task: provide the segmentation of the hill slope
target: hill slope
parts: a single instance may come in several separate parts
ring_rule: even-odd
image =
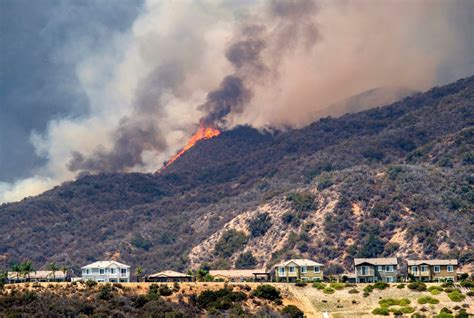
[[[473,143],[474,129],[474,76],[452,84],[409,97],[392,105],[334,119],[324,118],[302,129],[274,133],[260,132],[249,127],[240,127],[224,132],[218,137],[199,143],[167,169],[155,174],[105,174],[84,177],[22,202],[0,205],[0,267],[27,258],[32,259],[37,268],[52,261],[77,268],[88,262],[105,257],[113,257],[151,271],[167,268],[184,269],[190,264],[209,261],[218,267],[227,267],[238,258],[242,251],[251,251],[260,265],[272,263],[283,257],[299,255],[349,266],[351,256],[400,255],[459,256],[464,263],[473,261],[474,215]],[[221,240],[221,236],[235,238],[235,232],[225,233],[224,228],[242,230],[241,240]]]

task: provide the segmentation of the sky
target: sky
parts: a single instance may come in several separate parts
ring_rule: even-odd
[[[334,1],[288,0],[235,1],[225,0],[168,1],[152,0],[80,0],[0,0],[0,202],[10,202],[34,195],[84,174],[107,172],[154,172],[184,144],[200,122],[226,130],[243,123],[259,128],[273,127],[278,128],[301,127],[315,121],[321,110],[349,96],[377,87],[402,87],[421,91],[474,74],[474,2],[469,0]]]

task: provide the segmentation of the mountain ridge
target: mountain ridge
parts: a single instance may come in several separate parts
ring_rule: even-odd
[[[53,261],[76,268],[99,258],[112,257],[153,270],[170,268],[183,270],[190,265],[190,252],[213,236],[219,241],[221,229],[245,212],[260,211],[260,207],[277,202],[301,220],[299,226],[285,225],[284,251],[272,251],[271,259],[256,258],[260,264],[269,264],[283,257],[295,254],[349,267],[349,258],[363,252],[363,247],[372,244],[376,253],[430,256],[453,255],[465,263],[473,262],[472,248],[473,216],[466,212],[473,207],[472,159],[474,76],[424,93],[413,95],[393,104],[338,118],[324,118],[306,127],[273,134],[258,131],[250,127],[238,127],[219,136],[197,144],[170,166],[156,174],[104,174],[85,176],[62,185],[33,198],[0,206],[0,240],[5,243],[0,247],[0,266],[4,267],[26,258],[32,259],[38,268]],[[247,238],[247,243],[232,253],[230,264],[222,264],[222,258],[211,249],[202,259],[220,266],[233,266],[238,256],[262,239],[264,235]],[[299,211],[287,197],[295,194],[310,193],[315,205],[311,211]],[[416,238],[417,246],[393,245],[392,237],[403,238],[403,243]],[[304,230],[306,220],[318,219],[318,236],[313,228]],[[322,203],[325,197],[334,197],[332,209]],[[447,243],[449,249],[434,248]],[[442,223],[456,221],[456,225]],[[367,218],[368,224],[357,213]]]

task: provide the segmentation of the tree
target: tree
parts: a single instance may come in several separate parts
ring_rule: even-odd
[[[240,254],[235,263],[235,267],[239,269],[247,269],[252,268],[257,265],[257,261],[253,255],[249,250],[248,252],[247,252]]]
[[[59,269],[55,262],[53,262],[49,264],[49,268],[52,272],[51,274],[53,277],[53,281],[57,280],[56,279],[55,272],[59,270]]]
[[[16,263],[11,266],[11,271],[16,273],[16,281],[20,280],[19,279],[20,274],[22,270],[21,265]]]
[[[68,268],[66,266],[62,266],[61,269],[61,270],[64,274],[65,278],[67,277]]]
[[[231,229],[223,233],[221,237],[215,246],[215,254],[219,256],[225,257],[229,257],[233,255],[237,251],[241,249],[246,243],[248,239],[244,232],[238,231],[234,230],[236,229]]]
[[[24,261],[20,266],[20,271],[24,277],[28,277],[28,280],[30,277],[30,272],[35,271],[32,264],[32,261]]]
[[[136,269],[135,274],[137,278],[137,282],[140,282],[140,278],[143,272],[143,268],[140,266],[139,265]]]

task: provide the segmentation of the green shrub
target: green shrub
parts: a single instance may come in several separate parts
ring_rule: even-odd
[[[372,312],[373,315],[380,315],[389,316],[390,314],[390,312],[388,308],[375,308]]]
[[[363,295],[364,298],[368,297],[370,294],[369,292],[364,292]]]
[[[474,283],[473,281],[469,281],[465,280],[466,281],[461,281],[460,284],[462,287],[468,288],[472,288],[474,287]]]
[[[304,192],[298,193],[293,192],[288,194],[287,199],[291,204],[294,210],[298,211],[299,212],[303,212],[310,211],[316,209],[315,198],[315,197],[312,193],[308,192]]]
[[[416,281],[418,282],[412,282],[407,285],[408,288],[412,290],[420,291],[426,291],[427,289],[427,287],[425,283]]]
[[[237,259],[235,263],[235,267],[239,269],[250,269],[255,267],[258,263],[256,259],[250,251],[247,251],[247,252],[240,254]]]
[[[455,318],[468,318],[473,316],[469,314],[468,314],[466,310],[467,309],[461,309],[455,316]]]
[[[419,304],[438,304],[439,302],[439,300],[431,297],[429,296],[425,296],[418,298],[418,300],[417,300]]]
[[[357,288],[353,288],[349,290],[350,295],[351,294],[354,294],[359,293],[359,290],[355,289]]]
[[[285,317],[294,318],[303,318],[304,316],[304,312],[302,311],[297,307],[293,305],[288,305],[284,307],[281,312]]]
[[[415,312],[415,308],[408,306],[404,306],[400,308],[400,311],[405,314],[413,313]]]
[[[215,310],[227,310],[231,308],[236,302],[241,302],[247,299],[246,293],[240,292],[234,292],[227,288],[223,288],[217,291],[207,290],[203,291],[197,298],[197,302],[200,307],[210,311]]]
[[[419,313],[415,313],[410,317],[413,318],[426,318],[426,316]]]
[[[448,297],[449,297],[451,301],[458,302],[464,301],[463,300],[467,297],[461,293],[457,290],[451,291],[453,292],[448,293]]]
[[[280,299],[282,298],[279,290],[274,287],[275,286],[269,285],[259,285],[254,292],[254,296],[265,299],[270,300]]]
[[[397,285],[398,290],[399,289],[401,289],[405,288],[406,285],[404,284],[401,284]]]
[[[109,300],[113,298],[113,294],[112,291],[113,289],[111,285],[109,284],[104,284],[100,289],[97,298],[103,300]]]
[[[251,235],[251,237],[255,237],[262,236],[269,230],[272,225],[271,219],[268,213],[260,213],[260,214],[256,216],[256,217],[249,220],[247,224]]]
[[[453,318],[455,317],[451,314],[443,312],[440,312],[440,314],[433,316],[436,318]]]
[[[236,252],[242,249],[246,243],[248,239],[244,232],[238,231],[231,229],[232,230],[225,231],[222,235],[220,239],[216,243],[214,252],[217,256],[228,257],[232,256]]]
[[[470,297],[474,297],[474,291],[469,291],[465,294]]]
[[[307,283],[300,281],[299,281],[295,283],[295,286],[300,287],[304,287],[308,284]]]
[[[322,290],[326,288],[326,284],[319,282],[314,282],[312,286],[315,288]]]
[[[327,287],[323,289],[323,293],[327,294],[331,294],[335,293],[335,289],[334,289],[330,287]]]
[[[382,307],[399,306],[406,306],[410,304],[411,302],[410,300],[406,298],[398,299],[390,298],[386,298],[388,299],[383,299],[379,301],[379,305]]]
[[[330,287],[336,290],[341,290],[345,288],[346,287],[345,283],[333,282],[335,283],[330,283]]]
[[[95,281],[91,280],[87,280],[85,283],[85,285],[89,288],[91,288],[97,285],[98,283]]]
[[[173,292],[172,291],[167,285],[161,285],[158,290],[159,295],[164,296],[168,296],[172,295]]]
[[[372,285],[367,285],[363,290],[368,293],[372,292],[374,288]]]
[[[387,283],[383,282],[377,282],[375,283],[374,283],[373,287],[377,289],[383,290],[390,287],[391,286]]]

